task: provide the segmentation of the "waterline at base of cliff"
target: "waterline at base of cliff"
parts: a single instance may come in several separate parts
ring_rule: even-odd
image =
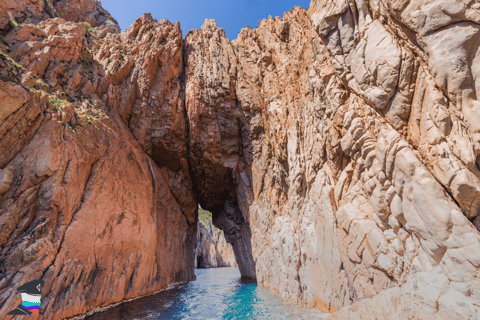
[[[209,269],[195,269],[197,280],[151,296],[122,304],[87,318],[89,320],[101,320],[166,319],[288,319],[325,319],[328,315],[318,311],[297,306],[283,301],[268,290],[257,286],[254,280],[242,279],[237,268],[213,268]]]

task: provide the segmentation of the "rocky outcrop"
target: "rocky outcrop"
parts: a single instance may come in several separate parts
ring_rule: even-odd
[[[195,267],[200,268],[233,267],[237,267],[232,246],[227,243],[223,232],[217,228],[209,221],[203,221],[199,220],[198,225],[196,250],[195,255]]]
[[[0,30],[7,27],[12,28],[18,23],[31,23],[36,24],[41,21],[51,18],[59,17],[67,21],[78,22],[86,22],[90,24],[94,27],[104,26],[114,28],[120,31],[118,23],[102,6],[100,1],[96,0],[3,0],[0,4]]]
[[[27,279],[42,278],[46,280],[45,291],[49,293],[44,301],[44,312],[58,319],[85,313],[96,306],[105,305],[157,291],[174,283],[193,279],[191,256],[193,252],[193,242],[188,240],[195,228],[189,224],[168,186],[161,169],[137,147],[134,139],[118,118],[94,118],[86,109],[83,115],[76,113],[73,106],[67,106],[58,114],[54,114],[51,120],[43,122],[32,139],[25,143],[21,151],[14,155],[4,170],[13,174],[13,181],[1,198],[1,281],[2,312],[7,312],[17,301],[16,286]],[[47,110],[34,103],[36,94],[12,116],[20,118],[18,125],[12,128],[2,139],[12,140],[12,136],[27,116],[41,118],[30,123],[38,126]],[[179,237],[186,241],[172,242]],[[55,117],[62,115],[62,120]],[[131,192],[121,190],[136,190]]]
[[[35,278],[44,278],[48,294],[43,311],[53,319],[69,317],[193,279],[198,203],[213,213],[213,224],[222,229],[233,250],[242,276],[253,278],[288,301],[334,314],[331,319],[477,319],[479,310],[478,297],[480,188],[477,86],[478,6],[474,1],[443,1],[313,0],[308,12],[298,7],[279,17],[262,20],[256,29],[244,28],[232,43],[213,20],[206,20],[201,29],[188,32],[183,41],[179,24],[155,20],[146,13],[123,33],[97,22],[81,23],[94,9],[75,3],[60,10],[60,2],[55,2],[59,18],[46,20],[45,7],[38,3],[20,17],[8,2],[0,3],[0,26],[5,34],[0,65],[0,281],[0,313],[17,305],[13,288]],[[13,16],[20,26],[8,21]]]
[[[392,1],[362,1],[333,3],[326,1],[313,1],[310,10],[314,27],[327,46],[337,73],[350,94],[358,96],[366,106],[361,112],[358,107],[352,108],[344,115],[343,127],[346,132],[340,140],[342,151],[356,162],[353,172],[359,179],[372,211],[373,229],[354,231],[352,240],[357,254],[350,254],[342,262],[350,260],[356,264],[379,264],[391,277],[389,286],[399,286],[401,290],[389,290],[370,300],[365,300],[339,313],[336,318],[348,317],[387,318],[400,315],[410,318],[441,318],[476,319],[477,314],[474,298],[478,268],[475,253],[479,244],[478,232],[472,223],[478,215],[477,201],[479,173],[476,162],[479,152],[475,119],[477,114],[474,84],[475,57],[477,49],[468,44],[475,28],[475,5],[463,3]],[[356,223],[351,206],[344,210],[341,200],[337,204],[341,224],[348,235]],[[435,293],[428,297],[417,289],[418,280]],[[379,243],[379,252],[365,250],[374,242]],[[341,187],[337,183],[335,187],[344,194],[349,183],[342,182]],[[384,236],[376,241],[369,240],[379,230]],[[367,298],[376,295],[377,291],[360,297]],[[401,301],[401,307],[396,309],[394,301]],[[361,238],[367,245],[353,241]],[[385,123],[379,126],[378,118]],[[457,28],[464,28],[459,34]]]
[[[4,38],[11,52],[2,56],[0,94],[2,98],[0,127],[0,313],[5,314],[18,303],[17,287],[28,280],[44,278],[46,296],[41,305],[46,319],[59,319],[84,314],[97,307],[106,306],[168,288],[171,284],[193,280],[197,206],[188,172],[187,155],[186,121],[178,84],[176,92],[163,86],[182,75],[182,39],[178,24],[158,23],[146,16],[137,21],[124,38],[108,28],[93,29],[83,23],[67,22],[60,18],[46,20],[39,23],[19,25]],[[176,161],[158,157],[169,151],[176,156]],[[161,44],[158,40],[162,33],[168,35]],[[166,63],[162,69],[157,62],[163,59]],[[156,34],[151,37],[143,37],[149,32]]]
[[[211,157],[224,168],[228,167],[222,157],[229,154],[221,143],[230,141],[240,157],[230,156],[235,162],[230,174],[236,197],[223,196],[225,206],[216,223],[242,216],[252,231],[251,242],[257,280],[262,285],[270,288],[287,300],[328,312],[333,312],[358,302],[336,314],[336,318],[447,317],[476,318],[475,291],[477,270],[476,257],[479,235],[473,224],[478,213],[477,200],[478,181],[476,132],[462,110],[471,106],[456,105],[469,97],[462,86],[473,81],[460,75],[453,77],[459,88],[445,86],[454,80],[438,80],[427,49],[421,39],[398,27],[399,15],[379,2],[347,2],[341,7],[329,1],[313,2],[309,13],[297,7],[281,18],[264,20],[256,29],[245,28],[232,43],[233,53],[227,45],[221,31],[210,20],[190,36],[206,44],[195,49],[205,61],[200,73],[206,81],[186,89],[186,94],[205,95],[196,102],[187,104],[188,113],[199,113],[190,123],[202,122],[202,112],[196,107],[214,104],[204,114],[214,117],[202,124],[210,126],[214,118],[225,127],[239,128],[237,138],[202,139],[206,142],[216,141],[221,157]],[[436,293],[431,302],[418,302],[417,281]],[[451,55],[473,56],[460,51],[471,47],[467,42],[450,47]],[[443,11],[443,4],[428,4],[431,10]],[[220,75],[209,81],[209,67]],[[462,59],[458,64],[468,69],[469,59]],[[402,308],[391,306],[394,301],[401,301]],[[231,109],[235,97],[239,112]],[[462,304],[463,308],[455,311],[454,304]],[[214,168],[213,164],[204,164],[202,168]],[[438,281],[443,283],[441,288],[434,287]],[[217,70],[208,63],[218,64]],[[187,73],[187,83],[193,77]]]
[[[237,59],[233,47],[226,38],[224,30],[217,27],[214,20],[207,19],[200,30],[190,31],[185,38],[185,73],[186,83],[185,94],[187,115],[189,124],[189,155],[195,186],[198,191],[200,205],[213,213],[213,224],[225,231],[226,240],[232,244],[240,271],[243,277],[255,278],[255,265],[251,252],[249,217],[240,209],[245,200],[238,192],[251,192],[247,190],[237,190],[236,186],[241,172],[243,176],[249,169],[242,156],[243,144],[241,134],[243,130],[241,121],[242,113],[237,103],[236,94]]]

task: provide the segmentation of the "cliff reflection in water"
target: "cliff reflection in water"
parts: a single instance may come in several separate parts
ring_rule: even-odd
[[[266,289],[258,287],[254,280],[242,279],[237,268],[213,268],[211,269],[196,269],[197,280],[151,296],[125,303],[87,318],[89,320],[106,320],[161,319],[276,319],[324,319],[327,315],[317,311],[299,307],[285,302],[270,293]]]

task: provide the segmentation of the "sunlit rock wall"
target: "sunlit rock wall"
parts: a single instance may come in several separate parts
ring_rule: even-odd
[[[295,9],[280,18],[264,20],[256,30],[245,29],[233,43],[237,46],[241,69],[237,78],[237,95],[250,126],[250,138],[253,146],[252,183],[254,198],[249,207],[253,251],[258,282],[276,291],[287,300],[331,312],[344,308],[334,318],[390,319],[395,318],[424,319],[435,318],[476,319],[479,234],[475,226],[478,209],[479,172],[477,167],[478,145],[475,73],[475,6],[471,3],[422,2],[314,1],[306,18],[303,10]]]
[[[189,31],[183,41],[179,23],[158,22],[146,13],[121,35],[114,27],[91,20],[90,25],[81,23],[95,9],[75,10],[77,2],[51,13],[42,2],[23,13],[10,2],[0,3],[0,24],[4,37],[0,67],[0,286],[0,313],[14,308],[19,301],[13,288],[35,278],[45,278],[48,293],[42,311],[61,319],[162,289],[173,283],[192,280],[198,203],[213,213],[213,224],[222,229],[235,254],[241,275],[253,278],[288,301],[333,313],[334,319],[477,319],[480,291],[477,279],[480,257],[479,243],[480,175],[477,162],[480,151],[477,91],[479,5],[473,1],[341,1],[313,0],[309,11],[296,7],[280,17],[263,20],[256,29],[244,28],[233,42],[208,18],[200,30]]]
[[[17,307],[21,300],[16,289],[22,284],[35,279],[45,280],[42,310],[45,319],[61,319],[84,314],[95,309],[169,288],[173,284],[194,280],[194,261],[198,208],[188,170],[186,120],[180,82],[183,70],[182,57],[182,36],[179,24],[159,23],[147,15],[138,19],[123,35],[108,26],[94,29],[84,23],[68,22],[58,18],[43,21],[35,25],[26,23],[17,26],[6,35],[2,48],[11,58],[2,53],[0,69],[0,314],[4,315]]]
[[[235,255],[231,244],[228,244],[225,238],[224,233],[213,225],[211,221],[207,220],[205,221],[199,220],[198,224],[197,241],[195,251],[195,264],[196,268],[206,268],[229,267],[237,267],[235,259]]]

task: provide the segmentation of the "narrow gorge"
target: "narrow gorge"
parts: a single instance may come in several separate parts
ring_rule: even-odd
[[[212,222],[212,214],[209,212],[199,208],[199,218],[197,228],[197,240],[194,265],[198,268],[210,268],[233,267],[237,267],[235,259],[235,255],[231,244],[227,243],[225,236],[222,230],[215,227]]]
[[[312,0],[308,10],[296,6],[283,16],[261,20],[256,28],[245,27],[232,42],[212,19],[206,19],[201,28],[182,34],[180,24],[143,14],[123,33],[114,18],[95,0],[0,0],[0,316],[15,308],[21,300],[16,289],[31,280],[42,279],[45,283],[40,319],[65,319],[83,315],[118,303],[154,293],[195,279],[199,205],[212,213],[212,220],[232,247],[242,277],[251,278],[286,301],[332,314],[328,319],[480,319],[480,17],[479,0]]]

